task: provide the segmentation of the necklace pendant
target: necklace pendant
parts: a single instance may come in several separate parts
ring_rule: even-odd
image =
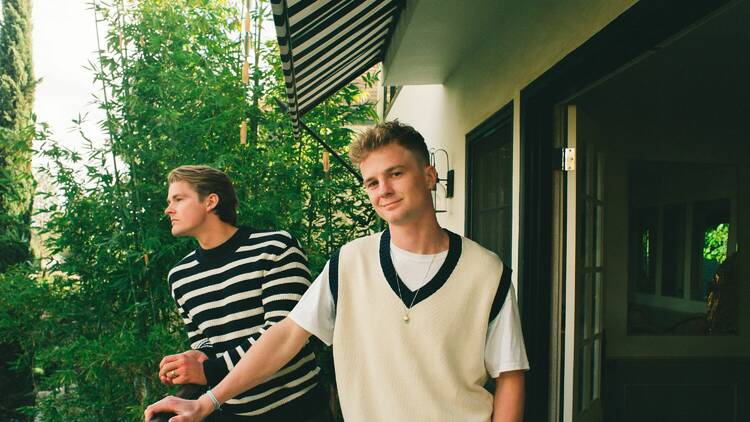
[[[404,314],[403,319],[405,323],[408,323],[410,319],[408,315],[409,314]]]

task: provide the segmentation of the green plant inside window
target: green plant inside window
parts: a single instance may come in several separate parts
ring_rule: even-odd
[[[728,239],[729,229],[729,224],[725,223],[722,223],[708,228],[704,233],[704,239],[703,256],[705,260],[710,260],[722,263],[726,259]]]

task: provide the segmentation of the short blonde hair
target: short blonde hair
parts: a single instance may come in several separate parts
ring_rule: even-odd
[[[366,130],[356,137],[351,143],[349,147],[349,158],[354,165],[359,165],[366,157],[370,153],[385,146],[395,143],[403,147],[411,152],[418,162],[425,165],[430,165],[429,153],[423,137],[412,127],[395,120],[393,121],[380,123]]]
[[[201,165],[185,165],[173,169],[169,174],[167,178],[169,185],[179,181],[183,181],[191,185],[198,194],[200,201],[213,192],[220,198],[215,210],[221,220],[232,225],[237,225],[237,214],[236,210],[238,201],[235,190],[231,181],[227,175],[221,171],[209,166]]]

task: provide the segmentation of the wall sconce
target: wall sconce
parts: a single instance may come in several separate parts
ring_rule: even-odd
[[[445,199],[453,197],[454,191],[454,170],[450,169],[448,152],[443,149],[433,149],[430,150],[430,164],[435,167],[438,175],[438,179],[432,194],[433,203],[436,213],[447,212],[447,201],[445,201],[445,206],[441,207],[438,206],[438,198],[442,197]],[[438,156],[443,157],[444,155],[444,160],[438,160]],[[441,174],[446,174],[445,178],[440,177]],[[440,167],[437,163],[440,162]]]

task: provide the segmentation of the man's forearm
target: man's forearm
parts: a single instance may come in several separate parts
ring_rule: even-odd
[[[502,373],[496,380],[496,389],[494,399],[493,422],[521,422],[523,419],[524,397],[525,371],[511,371]]]
[[[230,373],[212,390],[214,394],[222,403],[259,384],[274,374],[288,362],[302,349],[310,334],[289,318],[286,318],[267,330],[260,338],[245,354]]]

